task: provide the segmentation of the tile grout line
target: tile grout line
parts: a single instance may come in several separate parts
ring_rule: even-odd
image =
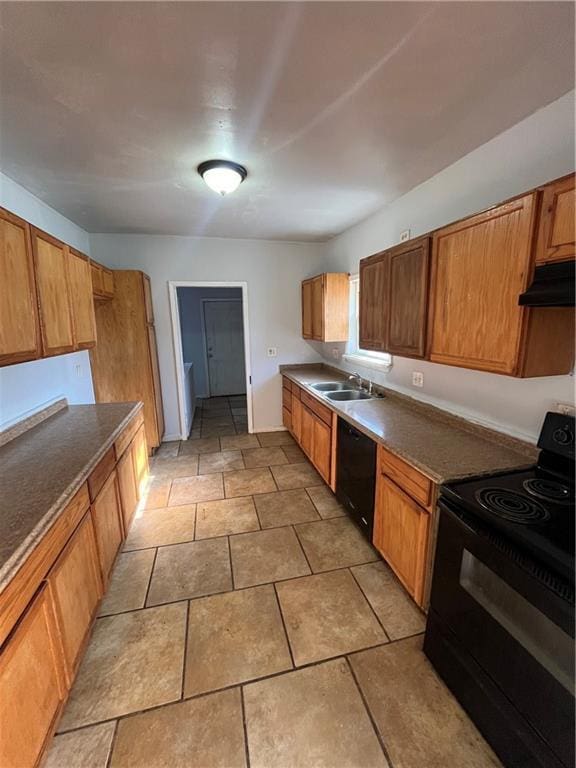
[[[274,582],[273,588],[279,613],[281,620],[286,641],[292,665],[292,669],[297,669],[295,662],[291,645],[290,640],[281,606],[281,605],[276,585]]]
[[[246,768],[250,768],[250,759],[248,737],[246,717],[246,712],[244,696],[244,686],[240,685],[241,712],[243,725],[244,737],[245,756],[246,762]]]
[[[372,613],[376,619],[380,627],[381,627],[388,642],[390,642],[390,637],[383,624],[376,612],[369,598],[365,592],[357,578],[356,578],[352,569],[355,567],[361,567],[359,566],[350,566],[348,569],[354,581],[358,587],[364,598],[368,604]],[[378,562],[377,560],[372,562]]]
[[[237,591],[235,587],[235,582],[234,571],[231,553],[231,549],[230,536],[226,536],[227,542],[227,547],[228,555],[230,570],[230,575],[232,584],[232,588],[231,592]]]
[[[158,548],[156,548],[153,560],[152,566],[144,600],[144,604],[140,610],[142,610],[147,607],[146,604],[148,599],[153,577],[157,558],[158,554]],[[181,602],[183,601],[178,601]]]
[[[105,764],[105,768],[110,768],[112,757],[116,743],[119,726],[119,720],[116,718],[114,730],[107,757]]]
[[[190,601],[187,601],[187,608],[185,626],[185,631],[183,649],[182,679],[181,686],[181,692],[180,699],[183,700],[184,698],[184,694],[186,674],[187,651],[188,647],[189,628],[190,612]]]
[[[314,575],[315,573],[311,565],[302,542],[299,537],[296,527],[293,523],[290,527],[292,528],[297,541],[303,554],[310,571],[310,575]],[[315,520],[311,522],[316,522]]]
[[[383,738],[376,724],[363,691],[357,679],[352,665],[348,656],[346,654],[345,659],[352,677],[368,716],[375,734],[385,758],[390,768],[395,768]]]

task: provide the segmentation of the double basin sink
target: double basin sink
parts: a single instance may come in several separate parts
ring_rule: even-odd
[[[320,382],[322,383],[311,384],[311,387],[328,399],[334,401],[349,401],[374,399],[376,397],[360,389],[352,389],[349,384],[342,382]]]

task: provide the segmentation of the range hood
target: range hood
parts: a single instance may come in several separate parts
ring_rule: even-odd
[[[519,304],[524,306],[545,307],[566,307],[575,305],[575,264],[574,260],[564,262],[554,263],[536,267],[532,283],[525,292],[519,296]]]

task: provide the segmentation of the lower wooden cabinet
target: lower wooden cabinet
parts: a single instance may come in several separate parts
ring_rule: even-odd
[[[148,474],[148,447],[146,437],[145,425],[143,423],[136,433],[133,443],[133,449],[132,453],[133,457],[136,485],[138,500],[140,499],[144,491],[145,484]]]
[[[292,416],[291,411],[284,407],[282,409],[282,415],[283,425],[290,431],[292,431]]]
[[[107,584],[110,572],[123,539],[123,529],[117,476],[116,469],[110,475],[92,506],[92,514],[103,583]]]
[[[62,707],[66,694],[62,657],[55,617],[48,589],[45,584],[29,606],[0,656],[0,767],[5,768],[27,768],[36,764],[53,729],[54,723]]]
[[[419,605],[423,603],[424,582],[430,518],[430,514],[386,476],[379,473],[377,480],[373,538],[373,544],[383,556],[410,594]]]
[[[312,461],[319,473],[326,482],[330,484],[331,457],[332,453],[331,447],[332,437],[332,429],[323,421],[314,415],[314,424],[312,454]]]
[[[132,442],[118,462],[117,467],[118,481],[124,529],[127,532],[130,525],[138,503],[138,491],[136,482],[135,463],[135,444]]]
[[[300,446],[308,458],[312,461],[313,455],[314,431],[314,414],[302,404],[301,421],[301,431]]]
[[[302,405],[297,394],[293,393],[291,403],[291,413],[292,433],[297,442],[300,442],[301,438],[302,410]]]
[[[68,681],[70,686],[92,623],[103,591],[94,531],[91,515],[88,511],[48,576],[48,580],[60,631]]]

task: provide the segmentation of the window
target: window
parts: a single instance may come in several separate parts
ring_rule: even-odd
[[[349,331],[349,340],[346,346],[346,351],[344,355],[344,359],[362,366],[375,369],[389,371],[392,365],[392,356],[387,353],[361,349],[359,345],[359,275],[350,276]]]

